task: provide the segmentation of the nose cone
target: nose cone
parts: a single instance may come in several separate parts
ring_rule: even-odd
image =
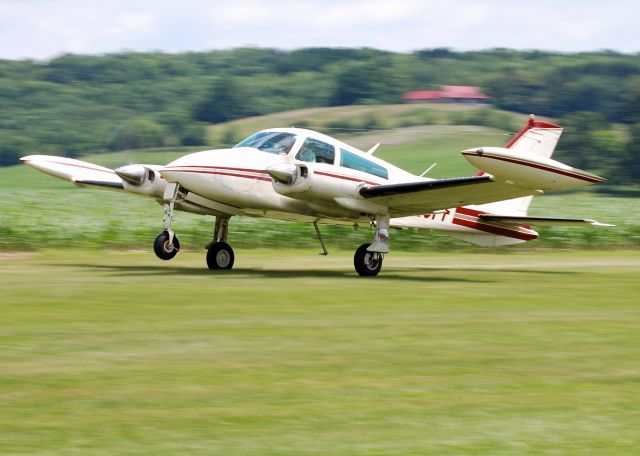
[[[132,185],[139,186],[144,182],[146,174],[146,170],[144,166],[136,164],[122,166],[114,170],[114,171],[122,180]]]
[[[282,163],[267,167],[266,172],[274,179],[278,182],[285,184],[289,184],[293,183],[297,175],[297,168],[294,164]]]

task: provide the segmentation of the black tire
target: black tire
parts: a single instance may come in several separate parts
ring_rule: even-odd
[[[216,242],[209,247],[206,257],[208,268],[213,270],[220,269],[232,269],[234,262],[234,252],[230,245],[224,242]]]
[[[178,238],[174,235],[172,244],[169,244],[169,234],[167,231],[163,231],[160,235],[157,236],[154,242],[154,251],[157,257],[163,260],[169,260],[175,257],[178,252],[180,248],[180,244]]]
[[[382,254],[374,252],[368,252],[367,249],[371,244],[366,243],[360,246],[356,251],[354,257],[354,267],[360,276],[376,276],[380,271],[382,266],[383,258]]]

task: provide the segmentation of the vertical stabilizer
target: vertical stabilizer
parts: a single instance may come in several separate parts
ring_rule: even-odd
[[[552,123],[540,121],[536,121],[534,115],[532,114],[526,126],[515,135],[504,147],[509,149],[521,151],[549,158],[552,156],[559,139],[563,131],[563,128]]]
[[[556,146],[563,131],[563,127],[547,122],[535,120],[535,116],[532,113],[527,123],[510,141],[505,144],[505,148],[550,158],[553,154]],[[522,216],[527,215],[529,206],[533,198],[531,195],[526,197],[518,198],[475,206],[470,206],[476,209],[488,213],[499,215],[513,215]],[[481,170],[478,175],[484,174]]]

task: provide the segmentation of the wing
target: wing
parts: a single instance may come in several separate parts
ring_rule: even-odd
[[[22,162],[37,170],[47,174],[70,182],[80,187],[88,187],[106,190],[120,191],[136,195],[150,197],[162,204],[164,200],[164,191],[167,186],[167,182],[156,174],[156,170],[161,167],[157,165],[131,165],[114,170],[91,163],[63,157],[43,155],[32,155],[20,158]],[[219,203],[189,192],[184,199],[176,202],[176,209],[198,214],[221,215],[242,215],[244,212],[238,208]],[[117,171],[128,180],[123,180],[116,172]],[[153,173],[154,179],[148,178]]]
[[[94,164],[69,158],[43,155],[33,155],[20,158],[21,162],[37,170],[50,175],[73,183],[78,186],[99,188],[109,190],[123,191],[124,187],[122,179],[111,169]]]
[[[485,174],[481,176],[477,176],[447,179],[441,179],[395,184],[366,187],[360,190],[360,195],[373,202],[381,205],[388,206],[391,217],[397,217],[428,213],[453,207],[481,204],[536,194],[538,190],[513,185],[503,182],[496,182],[493,176]]]

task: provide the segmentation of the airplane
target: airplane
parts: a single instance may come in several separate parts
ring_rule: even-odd
[[[130,164],[114,170],[75,159],[43,155],[22,156],[22,162],[42,172],[71,182],[77,186],[119,191],[151,197],[164,207],[163,231],[155,238],[153,247],[158,259],[171,260],[182,247],[171,225],[175,210],[215,216],[213,238],[206,246],[206,262],[209,269],[232,269],[235,259],[234,251],[227,242],[229,223],[232,216],[265,217],[313,224],[324,255],[328,252],[318,224],[369,225],[375,229],[372,242],[359,246],[354,253],[354,268],[360,276],[375,276],[380,272],[385,254],[389,253],[389,233],[391,228],[441,231],[477,245],[492,247],[516,244],[536,239],[538,234],[530,225],[573,225],[612,226],[594,220],[527,216],[527,212],[533,196],[552,190],[567,189],[606,181],[602,177],[550,159],[563,130],[560,126],[536,119],[532,114],[526,125],[503,147],[478,147],[462,151],[462,156],[480,171],[473,176],[436,179],[415,175],[374,156],[378,143],[366,153],[325,134],[302,128],[272,128],[257,132],[231,148],[204,151],[187,154],[166,165]]]

